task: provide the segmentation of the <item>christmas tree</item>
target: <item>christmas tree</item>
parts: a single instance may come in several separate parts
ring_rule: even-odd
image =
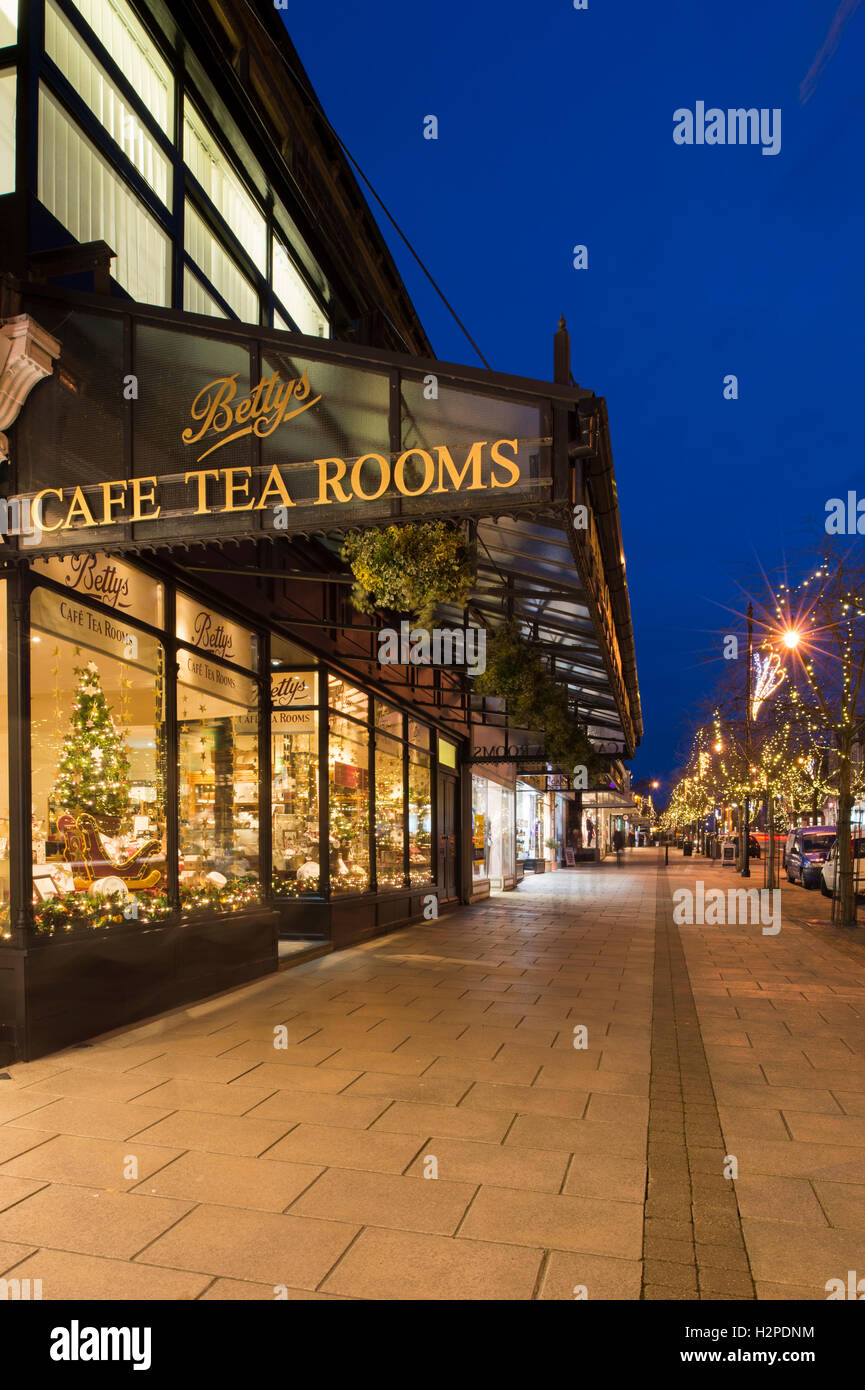
[[[98,667],[91,661],[86,668],[76,667],[74,673],[79,680],[71,718],[71,728],[65,736],[59,761],[55,795],[57,804],[66,810],[76,813],[86,812],[96,817],[121,817],[129,814],[130,764],[124,737],[118,731],[101,685]]]

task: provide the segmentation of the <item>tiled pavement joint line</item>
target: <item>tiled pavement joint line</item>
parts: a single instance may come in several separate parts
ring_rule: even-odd
[[[659,864],[656,881],[655,941],[648,1148],[648,1173],[644,1231],[642,1299],[710,1300],[734,1297],[755,1299],[756,1293],[747,1258],[734,1184],[724,1177],[725,1146],[680,934],[672,918],[672,900],[668,877]]]

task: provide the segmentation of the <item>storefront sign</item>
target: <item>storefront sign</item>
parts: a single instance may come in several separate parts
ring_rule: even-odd
[[[130,613],[156,626],[162,626],[162,585],[149,576],[118,559],[99,552],[87,552],[33,561],[33,569],[81,595],[94,599],[119,613]]]
[[[178,682],[209,695],[240,705],[246,710],[255,705],[257,696],[255,683],[251,680],[208,661],[194,652],[182,650],[178,654]],[[250,727],[257,726],[257,721],[253,715],[250,719]]]
[[[254,670],[257,663],[257,639],[254,633],[181,593],[177,594],[177,635],[179,639],[212,655]]]
[[[208,434],[218,436],[215,442],[196,457],[200,461],[228,443],[249,434],[262,438],[268,437],[284,422],[298,416],[321,400],[321,395],[310,398],[311,388],[305,369],[299,378],[283,382],[278,371],[268,378],[263,378],[249,395],[235,401],[238,388],[237,373],[211,381],[197,394],[190,409],[190,416],[199,428],[184,428],[182,435],[183,443],[189,445],[202,443]],[[302,402],[289,411],[292,401]]]
[[[271,701],[274,708],[284,709],[317,704],[317,674],[312,672],[303,673],[273,672],[271,676]]]
[[[120,660],[144,665],[153,668],[156,645],[153,639],[139,633],[124,623],[122,617],[95,611],[64,596],[58,595],[44,588],[36,588],[31,599],[31,626],[35,629],[61,636],[81,647],[98,651]]]
[[[315,706],[317,702],[318,686],[318,677],[316,673],[272,672],[271,677],[271,698],[272,702],[271,729],[274,734],[314,733],[317,727]]]
[[[431,449],[408,449],[396,456],[370,452],[355,458],[329,457],[284,469],[275,464],[267,471],[243,466],[188,471],[182,476],[187,492],[187,505],[163,511],[162,485],[178,486],[178,475],[140,477],[62,488],[48,488],[13,499],[29,515],[35,538],[27,542],[31,547],[65,541],[65,533],[120,524],[174,521],[186,516],[220,516],[237,513],[266,513],[272,530],[292,530],[289,509],[364,504],[395,497],[411,498],[456,493],[465,494],[512,488],[523,480],[518,454],[522,441],[517,438],[475,442],[458,448],[441,445]],[[287,477],[292,472],[292,497]]]

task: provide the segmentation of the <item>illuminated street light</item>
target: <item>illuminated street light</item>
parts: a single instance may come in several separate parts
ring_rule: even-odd
[[[797,630],[793,628],[787,628],[782,635],[784,644],[789,650],[793,650],[799,645],[801,638],[801,633]]]

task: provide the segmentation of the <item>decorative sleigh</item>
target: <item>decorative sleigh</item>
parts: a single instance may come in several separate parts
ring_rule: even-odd
[[[111,858],[103,843],[99,829],[93,817],[86,812],[75,818],[68,814],[59,818],[58,827],[64,838],[64,855],[71,868],[76,890],[86,890],[95,880],[109,876],[115,876],[123,880],[129,889],[144,891],[154,888],[162,879],[161,868],[151,868],[150,861],[161,849],[160,841],[156,839],[147,841],[126,860],[118,862]]]

